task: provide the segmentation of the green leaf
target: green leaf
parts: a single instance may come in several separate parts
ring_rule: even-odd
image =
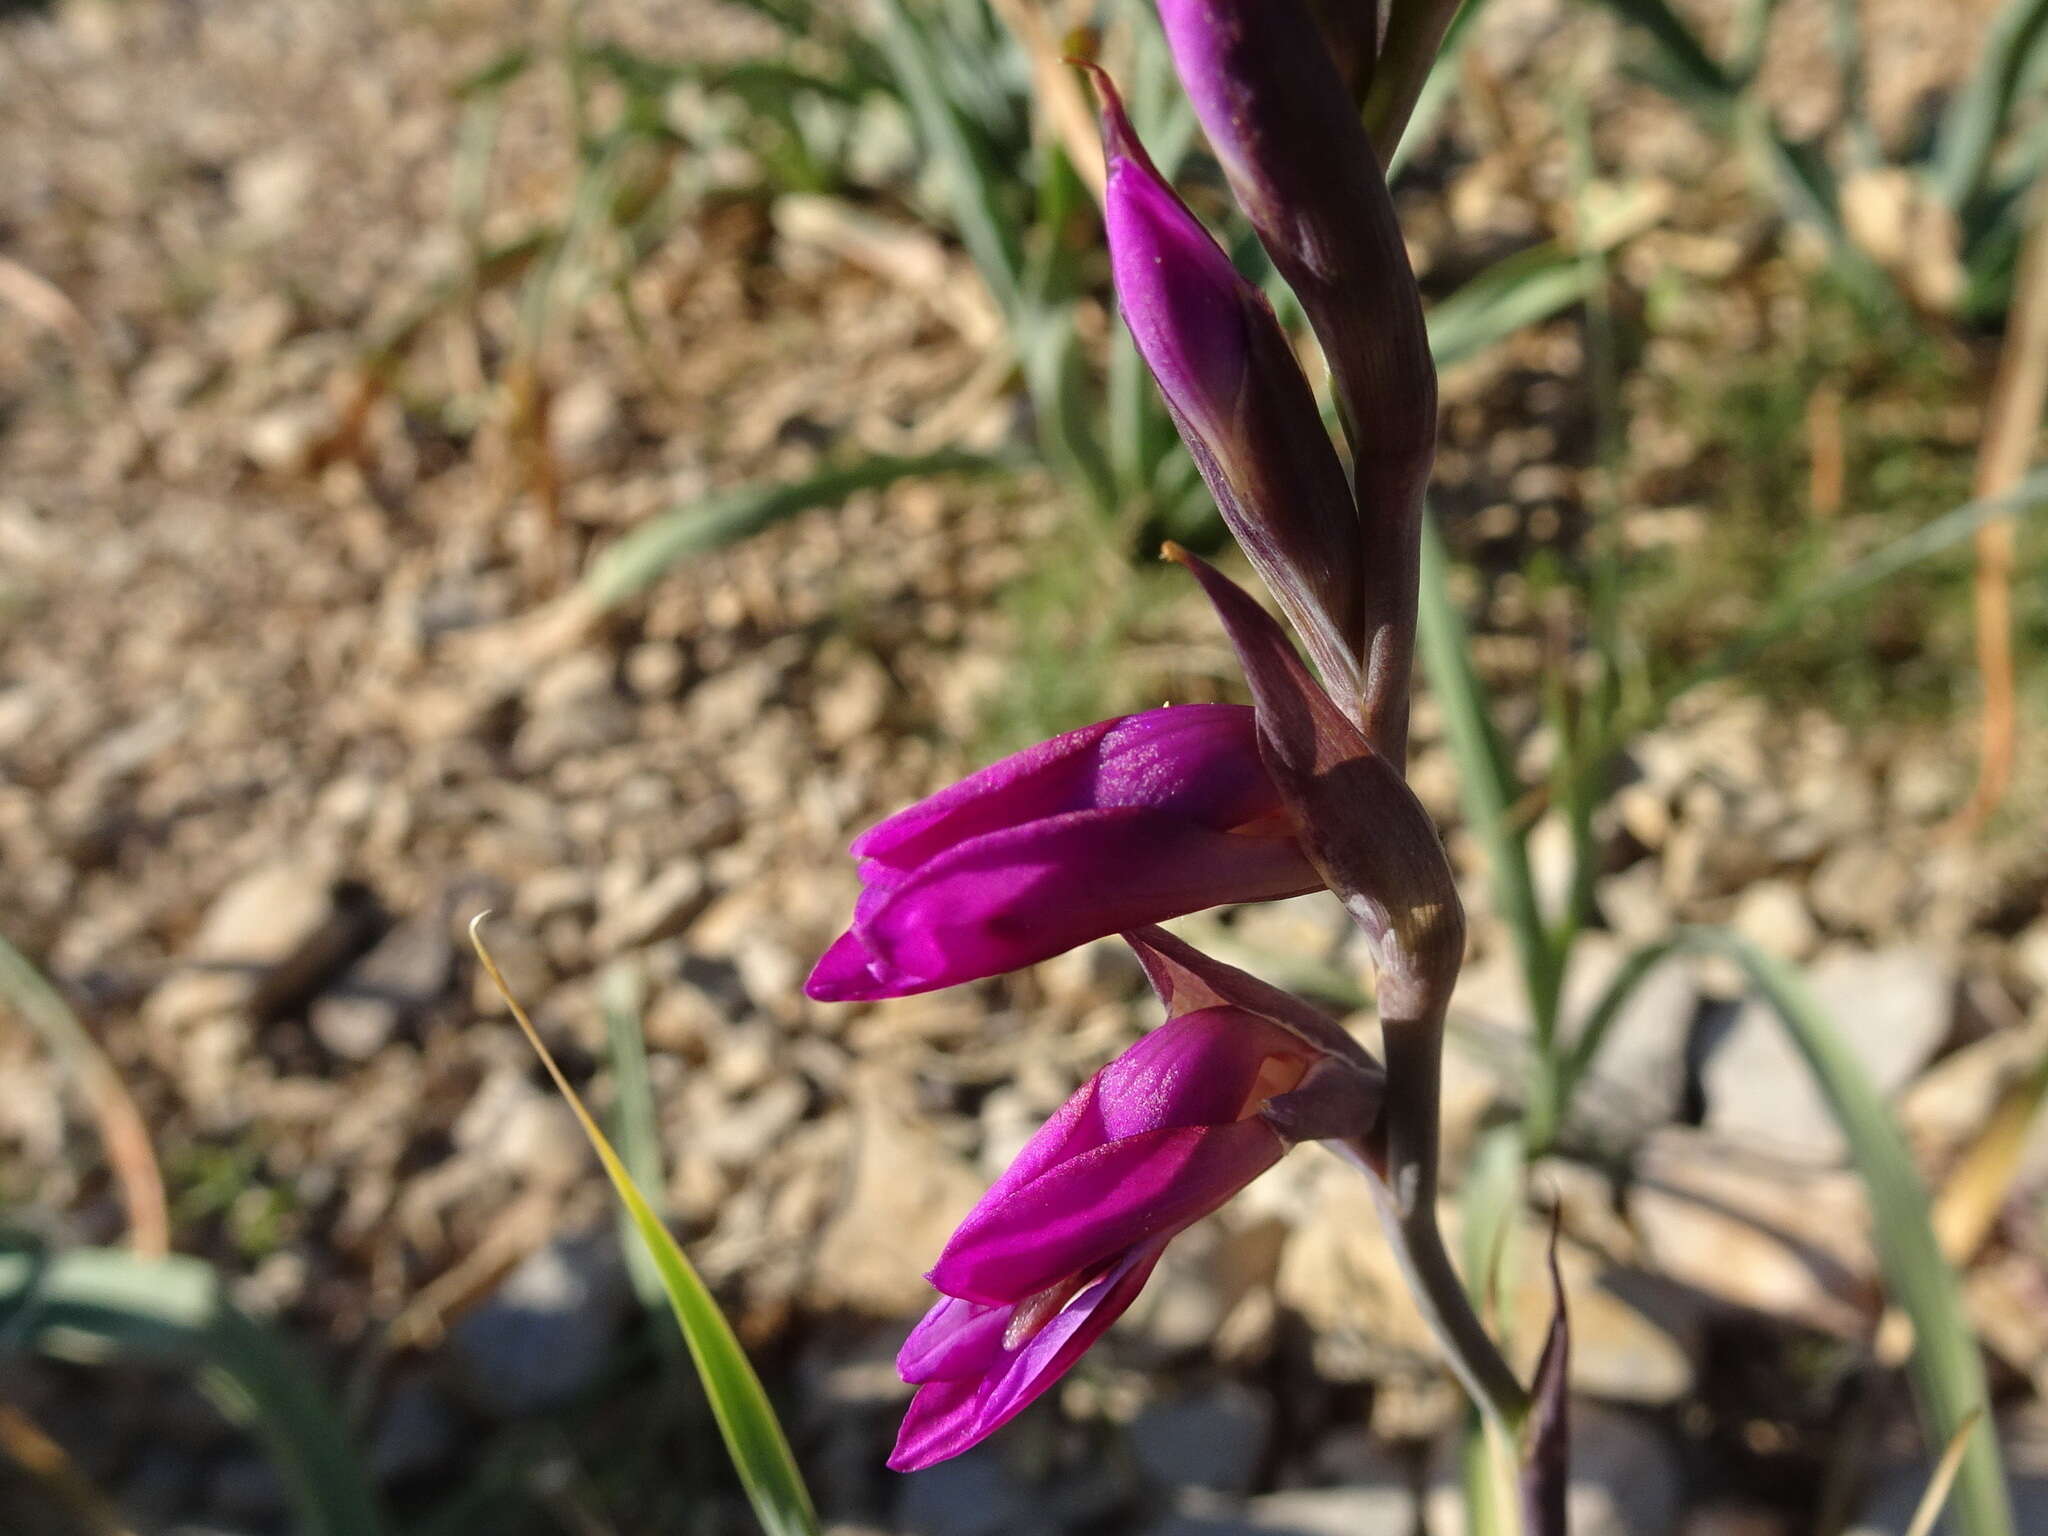
[[[471,922],[470,936],[483,967],[579,1122],[652,1260],[704,1387],[728,1451],[758,1520],[769,1536],[817,1536],[820,1528],[812,1501],[776,1413],[732,1329],[703,1282],[565,1076],[509,988],[479,934],[485,913]]]
[[[1660,58],[1678,85],[1710,101],[1730,102],[1737,93],[1736,83],[1726,70],[1713,59],[1691,27],[1663,0],[1604,0],[1609,10],[1640,27],[1656,44]]]
[[[1527,992],[1542,1034],[1554,1023],[1559,969],[1537,899],[1524,836],[1510,814],[1520,791],[1509,756],[1490,716],[1486,691],[1472,663],[1465,628],[1448,589],[1448,557],[1433,517],[1425,517],[1418,602],[1418,649],[1434,697],[1443,713],[1447,744],[1458,767],[1461,799],[1472,830],[1485,849],[1496,905],[1513,934]]]
[[[879,44],[928,150],[944,171],[951,214],[969,254],[1002,310],[1013,312],[1019,300],[1023,279],[1022,249],[1013,221],[1003,209],[1002,190],[1009,182],[986,140],[950,93],[948,80],[928,31],[901,0],[877,0],[883,23]]]
[[[743,540],[776,522],[817,507],[834,504],[859,491],[884,487],[902,479],[949,473],[988,474],[1005,470],[1003,461],[986,456],[949,450],[913,457],[877,456],[825,470],[798,481],[751,484],[662,512],[625,535],[596,558],[582,580],[585,593],[600,609],[609,609],[641,592],[682,558]]]
[[[1843,1132],[1851,1161],[1865,1184],[1872,1213],[1876,1247],[1888,1294],[1914,1326],[1914,1349],[1906,1365],[1928,1443],[1945,1447],[1957,1441],[1988,1401],[1981,1356],[1967,1319],[1958,1278],[1942,1253],[1932,1225],[1926,1193],[1900,1130],[1854,1052],[1793,968],[1740,936],[1722,929],[1689,928],[1633,957],[1600,1005],[1611,1014],[1657,962],[1678,951],[1716,952],[1736,960],[1783,1024]],[[2012,1516],[1996,1438],[1971,1435],[1962,1453],[1952,1509],[1963,1536],[2012,1536]],[[1589,1065],[1598,1048],[1597,1037],[1583,1052],[1580,1070]]]
[[[641,1188],[661,1189],[664,1185],[656,1105],[649,1071],[641,1016],[645,989],[642,974],[630,961],[619,960],[606,969],[600,980],[600,1000],[605,1019],[614,1097],[611,1129],[624,1167]],[[645,1245],[633,1239],[632,1217],[622,1208],[620,1215],[622,1242],[630,1279],[642,1304],[652,1310],[666,1306],[666,1294],[656,1262]],[[670,1343],[678,1342],[674,1334],[661,1335]]]
[[[0,1250],[0,1348],[27,1349],[88,1363],[117,1360],[192,1370],[225,1414],[248,1430],[268,1455],[285,1484],[304,1536],[374,1536],[384,1528],[373,1494],[349,1446],[347,1433],[322,1389],[281,1336],[234,1305],[220,1277],[202,1261],[182,1256],[146,1259],[114,1250],[86,1249],[52,1252],[15,1238]]]
[[[2008,0],[1988,29],[1983,49],[1970,79],[1951,101],[1938,129],[1932,174],[1937,192],[1951,209],[1962,212],[1981,192],[1996,148],[2019,97],[2019,89],[2041,51],[2048,48],[2048,0]]]
[[[1548,319],[1587,298],[1592,277],[1579,256],[1550,241],[1511,255],[1480,272],[1430,309],[1427,317],[1431,354],[1441,368],[1478,354],[1518,330]]]
[[[1460,59],[1478,13],[1483,9],[1487,0],[1465,0],[1451,21],[1423,83],[1406,126],[1387,163],[1386,178],[1390,185],[1397,179],[1419,145],[1426,142],[1446,104],[1458,87],[1461,70]]]

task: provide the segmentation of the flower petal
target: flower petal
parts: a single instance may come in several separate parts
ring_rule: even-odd
[[[1002,1354],[1004,1333],[1013,1309],[1008,1306],[986,1306],[943,1295],[909,1334],[897,1357],[897,1372],[904,1382],[915,1383],[979,1377]]]
[[[909,871],[960,844],[999,830],[1077,810],[1142,805],[1176,811],[1223,831],[1272,813],[1279,803],[1259,759],[1252,712],[1240,704],[1168,706],[1098,723],[1039,744],[989,766],[873,827],[854,841],[850,850],[863,864],[863,879],[878,884],[880,871]]]
[[[984,1303],[1018,1302],[1069,1276],[1087,1272],[1141,1238],[1172,1235],[1216,1208],[1279,1159],[1285,1147],[1272,1129],[1256,1118],[1228,1124],[1161,1130],[1115,1141],[1058,1164],[999,1199],[984,1199],[951,1238],[930,1278],[946,1294]]]
[[[1226,833],[1148,806],[1069,813],[987,834],[949,850],[911,872],[858,916],[849,936],[867,953],[866,982],[853,967],[845,938],[834,944],[805,987],[811,997],[828,1002],[909,995],[1022,968],[1106,934],[1227,903],[1273,899],[1316,889],[1320,881],[1291,838]]]
[[[1232,1122],[1240,1117],[1243,1106],[1266,1061],[1275,1056],[1302,1055],[1302,1042],[1262,1020],[1224,1008],[1214,1014],[1173,1019],[1152,1031],[1083,1084],[1028,1141],[975,1207],[1003,1203],[1054,1167],[1116,1140],[1150,1131]]]
[[[1003,1358],[999,1368],[978,1379],[934,1381],[921,1384],[906,1415],[888,1465],[899,1472],[916,1470],[965,1451],[1015,1417],[1062,1376],[1138,1296],[1165,1246],[1163,1237],[1135,1247],[1071,1302],[1021,1349]]]
[[[1161,928],[1148,927],[1124,934],[1171,1018],[1224,1005],[1271,1021],[1313,1047],[1377,1074],[1379,1067],[1365,1050],[1338,1022],[1296,996],[1207,955]]]

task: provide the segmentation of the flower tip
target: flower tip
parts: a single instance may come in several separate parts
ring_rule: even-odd
[[[1100,102],[1101,130],[1106,160],[1126,159],[1140,166],[1154,179],[1158,179],[1158,173],[1128,117],[1120,94],[1111,75],[1091,59],[1076,55],[1068,55],[1063,62],[1085,71],[1090,77]]]
[[[1170,539],[1163,542],[1160,549],[1160,559],[1165,562],[1174,563],[1192,569],[1193,556],[1187,549],[1176,541]]]

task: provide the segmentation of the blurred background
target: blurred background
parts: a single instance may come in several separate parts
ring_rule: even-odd
[[[890,1363],[944,1236],[1035,1125],[1157,1014],[1114,943],[997,982],[871,1007],[811,1005],[799,984],[851,908],[850,835],[996,755],[1121,709],[1238,696],[1234,665],[1203,604],[1151,556],[1164,536],[1220,552],[1221,528],[1119,332],[1093,204],[1089,106],[1059,52],[1099,46],[1161,161],[1259,274],[1138,0],[16,0],[0,6],[0,1359],[0,1529],[10,1533],[723,1533],[753,1529],[659,1294],[631,1261],[591,1154],[461,940],[480,910],[507,978],[661,1205],[758,1362],[835,1528],[938,1536],[1461,1531],[1457,1396],[1377,1237],[1362,1184],[1310,1148],[1186,1237],[1106,1348],[993,1445],[909,1479],[881,1467],[905,1396]],[[2031,460],[2047,341],[2022,325],[2048,129],[2048,6],[2023,0],[1493,0],[1468,10],[1400,160],[1395,192],[1443,367],[1439,579],[1470,631],[1464,682],[1434,670],[1416,711],[1413,779],[1463,870],[1473,936],[1446,1087],[1453,1224],[1528,1106],[1537,1013],[1570,1037],[1638,947],[1710,923],[1799,968],[1905,1132],[1985,1358],[2021,1532],[2048,1523],[2048,915],[2039,519],[1984,516]],[[1839,1118],[1733,964],[1674,959],[1633,990],[1528,1184],[1562,1206],[1580,1397],[1574,1507],[1584,1536],[1902,1533],[1928,1472],[1863,1191]],[[1308,898],[1190,920],[1201,943],[1372,1028],[1366,955],[1333,902]],[[1498,859],[1519,848],[1523,900],[1571,933],[1554,996],[1533,1002]],[[1457,739],[1469,700],[1489,700],[1511,792],[1478,817]],[[1549,1301],[1529,1256],[1502,1277],[1492,1307],[1526,1359]]]

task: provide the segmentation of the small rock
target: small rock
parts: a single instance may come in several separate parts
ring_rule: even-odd
[[[600,462],[617,447],[624,435],[624,420],[617,394],[601,375],[589,372],[555,394],[548,408],[548,427],[554,450],[565,467],[584,470]]]
[[[572,1110],[557,1096],[532,1084],[522,1070],[508,1067],[493,1073],[479,1086],[450,1129],[455,1147],[489,1165],[546,1186],[563,1187],[583,1173],[589,1152]]]
[[[335,429],[332,411],[324,400],[309,399],[281,404],[252,419],[243,431],[242,448],[248,459],[259,468],[285,477],[300,474],[310,468],[315,447]]]
[[[592,1384],[603,1370],[632,1297],[615,1235],[606,1233],[557,1240],[523,1260],[482,1304],[462,1317],[450,1332],[446,1353],[463,1391],[481,1410],[503,1417],[516,1417],[560,1406]]]
[[[818,737],[827,747],[840,748],[874,731],[883,721],[892,687],[890,676],[875,660],[862,656],[853,659],[836,672],[813,706]]]
[[[922,1273],[985,1188],[982,1182],[909,1102],[906,1085],[874,1069],[855,1072],[848,1086],[857,1126],[848,1193],[819,1238],[814,1269],[815,1305],[840,1306],[884,1316],[913,1314],[929,1306],[933,1294]]]
[[[458,1434],[453,1412],[434,1385],[422,1375],[405,1375],[394,1385],[378,1419],[369,1452],[370,1470],[380,1483],[394,1483],[434,1470],[457,1446]]]
[[[2040,994],[2048,994],[2048,917],[2038,920],[2026,929],[2014,940],[2011,951],[2013,959],[2021,974]]]
[[[291,143],[242,159],[234,168],[231,179],[231,192],[237,211],[247,222],[266,233],[279,233],[293,226],[311,189],[314,168],[308,152],[301,143]]]
[[[249,1009],[268,977],[308,949],[334,914],[332,870],[308,860],[275,862],[246,874],[216,897],[182,958],[187,966],[160,986],[145,1006],[152,1025],[172,1027],[208,1015]]]
[[[1904,1536],[1923,1497],[1932,1469],[1921,1465],[1896,1465],[1878,1475],[1860,1511],[1843,1536]],[[2013,1513],[2012,1530],[2022,1533],[2048,1532],[2048,1476],[2010,1475],[2008,1481]],[[1937,1528],[1953,1528],[1952,1520]]]
[[[1051,1536],[1056,1527],[1047,1516],[1040,1493],[1011,1475],[998,1451],[982,1447],[907,1475],[901,1481],[896,1510],[896,1525],[907,1536]]]
[[[334,988],[314,1002],[308,1017],[313,1033],[327,1049],[346,1060],[367,1060],[444,995],[452,977],[454,953],[445,922],[437,917],[412,919],[395,927],[349,969]]]
[[[680,648],[670,641],[646,641],[634,646],[626,655],[624,673],[628,685],[637,697],[651,700],[673,698],[686,671],[686,660]]]
[[[1918,947],[1900,946],[1876,951],[1837,950],[1823,956],[1807,973],[1811,991],[1882,1095],[1890,1096],[1904,1085],[1950,1033],[1953,979],[1949,966],[1934,953]],[[1755,1148],[1819,1162],[1837,1160],[1846,1149],[1842,1133],[1782,1021],[1767,1004],[1751,997],[1742,1004],[1725,1036],[1711,1047],[1704,1071],[1708,1128]]]
[[[1417,1513],[1415,1495],[1405,1483],[1387,1483],[1271,1493],[1249,1500],[1235,1510],[1220,1504],[1204,1508],[1206,1501],[1194,1504],[1147,1531],[1146,1536],[1363,1536],[1367,1533],[1401,1536],[1414,1529]]]
[[[1808,898],[1818,918],[1835,930],[1875,937],[1895,930],[1904,914],[1912,891],[1912,873],[1904,855],[1887,843],[1851,841],[1830,852],[1815,869],[1808,888]]]
[[[719,1164],[732,1169],[744,1169],[759,1161],[802,1117],[809,1103],[809,1093],[802,1082],[787,1077],[773,1080],[748,1099],[736,1105],[729,1105],[701,1128],[700,1143],[703,1151]]]
[[[618,896],[608,894],[592,934],[592,945],[599,955],[616,954],[678,933],[702,911],[710,898],[702,866],[693,860],[680,860],[665,867],[638,887]]]
[[[1790,881],[1774,878],[1749,886],[1738,899],[1730,919],[1730,927],[1770,954],[1796,962],[1805,960],[1819,944],[1820,933],[1799,889]]]
[[[1725,1302],[1849,1337],[1867,1326],[1864,1278],[1874,1273],[1866,1196],[1858,1174],[1838,1168],[1805,1169],[1747,1155],[1732,1155],[1728,1138],[1683,1127],[1666,1127],[1637,1148],[1628,1208],[1646,1269]]]
[[[1142,1411],[1129,1427],[1129,1442],[1140,1467],[1149,1478],[1168,1488],[1199,1487],[1226,1493],[1247,1493],[1254,1484],[1272,1433],[1275,1411],[1271,1397],[1239,1383],[1225,1382],[1209,1390],[1153,1404]]]

